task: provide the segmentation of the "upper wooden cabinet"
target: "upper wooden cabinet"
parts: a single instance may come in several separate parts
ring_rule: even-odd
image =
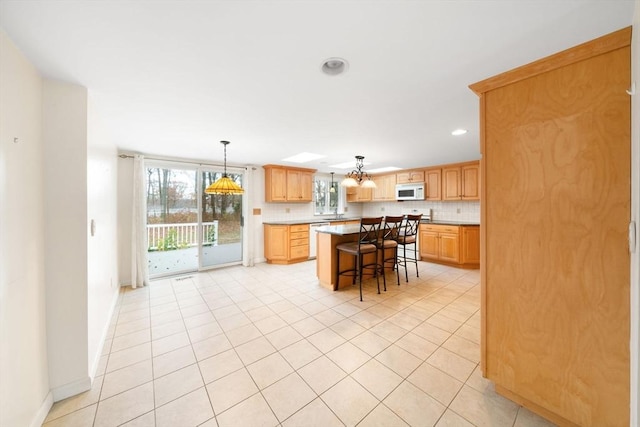
[[[426,187],[426,192],[425,196],[426,200],[429,200],[433,201],[442,199],[442,193],[441,189],[442,183],[442,168],[431,168],[425,170],[424,175]]]
[[[478,161],[451,165],[442,168],[442,200],[480,200],[480,166]]]
[[[383,175],[371,177],[376,185],[376,189],[373,189],[371,201],[395,201],[395,195],[396,175],[394,174],[392,175]]]
[[[372,188],[366,188],[359,186],[357,187],[346,187],[347,202],[368,202],[372,201]]]
[[[372,178],[376,185],[375,190],[357,187],[347,189],[347,202],[380,202],[396,200],[395,189],[395,184],[412,183],[425,183],[425,200],[429,201],[474,200],[480,200],[480,165],[479,161],[468,162],[429,167],[425,169],[403,171],[395,174],[374,176]]]
[[[424,170],[414,170],[408,171],[400,172],[396,174],[396,184],[409,183],[416,183],[425,182],[425,174]]]
[[[313,172],[307,171],[295,170],[287,170],[287,197],[288,201],[301,201],[308,202],[312,201],[313,176]]]
[[[294,168],[276,165],[264,165],[265,173],[265,202],[311,202],[313,199],[313,175],[316,170],[312,169]]]

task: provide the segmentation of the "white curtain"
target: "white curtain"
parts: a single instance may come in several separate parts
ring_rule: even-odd
[[[147,263],[147,242],[146,219],[147,214],[146,209],[145,178],[144,156],[140,155],[134,155],[133,180],[132,237],[132,259],[131,282],[132,288],[148,285],[149,281]]]

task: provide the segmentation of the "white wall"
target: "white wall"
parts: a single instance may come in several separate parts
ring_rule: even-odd
[[[76,85],[45,79],[43,89],[43,132],[45,161],[44,165],[45,183],[45,271],[47,286],[47,326],[50,385],[54,392],[54,400],[77,393],[89,385],[87,354],[88,342],[87,319],[87,89]]]
[[[117,156],[117,149],[100,118],[100,115],[89,92],[88,106],[87,135],[88,145],[86,166],[87,174],[87,213],[88,217],[87,226],[87,299],[88,348],[87,352],[89,375],[93,378],[97,368],[112,314],[118,295],[117,200],[117,171],[118,167]],[[91,235],[91,221],[94,221],[94,233]]]
[[[132,227],[132,223],[131,219],[132,215],[133,187],[132,183],[133,175],[133,160],[128,158],[123,159],[119,158],[117,164],[117,225],[118,247],[118,282],[120,286],[130,285],[131,273],[132,237],[131,233]]]
[[[0,426],[19,426],[40,425],[51,403],[47,361],[45,301],[43,178],[42,104],[42,81],[37,71],[17,49],[2,30],[0,30],[0,125]]]

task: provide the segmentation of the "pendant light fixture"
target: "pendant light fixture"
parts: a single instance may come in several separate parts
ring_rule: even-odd
[[[336,191],[336,189],[334,185],[334,172],[330,172],[331,176],[331,184],[329,192],[331,193],[335,193]]]
[[[228,141],[220,141],[220,143],[224,145],[224,173],[222,177],[215,182],[208,186],[205,190],[205,194],[224,194],[239,195],[244,193],[244,189],[242,188],[230,178],[228,177],[226,169],[226,146],[231,143]]]
[[[356,155],[356,169],[348,173],[345,178],[341,183],[342,186],[347,187],[355,187],[360,186],[364,188],[376,188],[375,182],[371,180],[370,176],[366,172],[362,170],[363,164],[364,156]]]

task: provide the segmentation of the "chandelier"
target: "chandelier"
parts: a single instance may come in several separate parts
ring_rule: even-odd
[[[342,186],[347,187],[356,187],[360,185],[364,188],[376,188],[376,184],[372,181],[370,176],[366,172],[362,170],[363,164],[364,156],[355,155],[356,161],[356,168],[347,174],[345,178],[341,183]]]
[[[205,194],[224,194],[239,195],[244,193],[244,190],[236,183],[232,179],[228,177],[226,169],[226,147],[231,142],[227,141],[219,141],[224,147],[224,173],[222,177],[215,182],[208,186],[205,190]]]

